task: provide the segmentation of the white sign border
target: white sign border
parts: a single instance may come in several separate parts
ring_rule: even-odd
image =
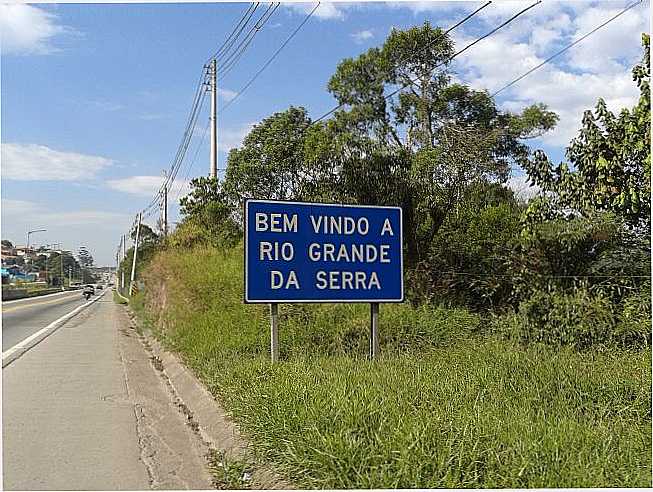
[[[310,303],[316,304],[325,303],[401,303],[405,301],[404,282],[403,241],[403,211],[401,207],[395,206],[359,205],[331,203],[290,201],[278,200],[246,199],[244,203],[244,261],[245,265],[244,278],[244,302],[248,304],[277,304]],[[341,299],[329,300],[325,299],[315,300],[298,300],[294,299],[290,300],[250,300],[248,297],[248,236],[248,203],[264,203],[298,205],[309,205],[356,208],[389,209],[399,210],[400,228],[400,257],[401,297],[392,299],[363,299],[345,300]]]

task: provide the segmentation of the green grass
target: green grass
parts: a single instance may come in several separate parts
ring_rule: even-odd
[[[526,348],[486,335],[482,318],[464,311],[402,305],[382,305],[380,314],[381,360],[366,360],[369,307],[364,305],[281,305],[280,310],[280,339],[283,363],[272,366],[269,362],[267,308],[242,304],[242,250],[224,252],[208,249],[180,253],[166,252],[154,260],[147,273],[146,315],[166,345],[179,353],[227,409],[253,443],[258,459],[273,463],[276,469],[297,485],[305,488],[564,487],[651,487],[651,349],[636,351],[577,352],[534,344]]]

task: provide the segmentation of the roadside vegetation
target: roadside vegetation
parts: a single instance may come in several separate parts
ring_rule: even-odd
[[[568,163],[552,164],[542,151],[532,149],[526,142],[554,128],[558,117],[539,103],[515,113],[501,112],[488,94],[453,82],[446,60],[455,47],[445,33],[426,24],[406,31],[393,31],[383,45],[339,64],[328,88],[342,106],[329,121],[314,124],[300,107],[268,117],[253,128],[240,148],[230,151],[225,180],[197,178],[181,203],[184,219],[166,240],[147,229],[138,274],[146,289],[131,301],[158,337],[185,360],[250,438],[259,459],[269,462],[297,486],[309,488],[456,487],[651,487],[650,87],[649,38],[643,35],[643,61],[632,70],[640,94],[639,104],[614,115],[601,100],[584,116],[579,134],[567,148]],[[356,304],[284,305],[280,307],[281,364],[270,365],[268,307],[243,304],[242,203],[248,198],[280,199],[402,206],[404,219],[406,304],[380,306],[381,359],[368,361],[369,306]],[[516,195],[504,183],[517,166],[540,191],[530,201]],[[415,76],[419,78],[388,101],[381,94]]]

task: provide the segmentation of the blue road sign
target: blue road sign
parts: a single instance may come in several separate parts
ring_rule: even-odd
[[[400,207],[354,206],[313,203],[249,200],[245,206],[245,303],[308,302],[403,302],[402,216]]]

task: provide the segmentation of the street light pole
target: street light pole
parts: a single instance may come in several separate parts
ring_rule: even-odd
[[[27,241],[26,250],[29,250],[30,239],[30,235],[34,233],[41,232],[45,232],[48,230],[44,229],[39,229],[41,230],[36,230],[28,231],[27,236]]]
[[[27,260],[28,259],[30,242],[30,235],[34,233],[41,232],[45,232],[48,230],[44,229],[39,229],[41,230],[36,230],[28,231],[27,234],[27,240],[25,254],[25,260]],[[28,273],[30,272],[25,271]]]

